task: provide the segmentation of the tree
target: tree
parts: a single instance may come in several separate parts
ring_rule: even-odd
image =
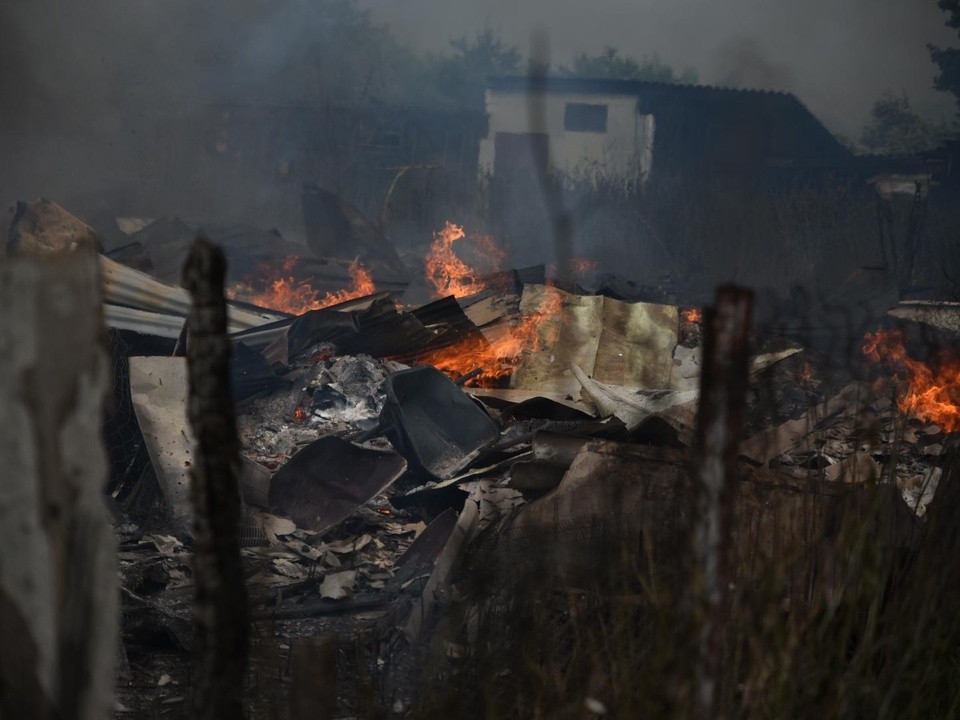
[[[670,66],[662,62],[657,54],[645,56],[640,60],[620,54],[618,48],[608,46],[600,54],[593,56],[582,53],[575,57],[572,68],[560,67],[560,73],[569,76],[636,80],[665,83],[694,84],[698,83],[698,75],[695,69],[687,67],[679,74]]]
[[[960,104],[960,49],[954,48],[940,48],[930,44],[928,48],[933,61],[938,67],[940,71],[934,82],[935,88],[941,91],[952,93]],[[957,31],[960,37],[960,0],[939,0],[938,5],[948,16],[944,24]]]
[[[905,94],[898,96],[888,91],[874,103],[869,119],[862,132],[861,141],[866,148],[874,152],[896,155],[908,155],[935,147],[942,138],[943,130],[925,120],[911,108],[909,100]]]
[[[520,71],[522,58],[518,49],[503,42],[492,29],[487,28],[477,33],[472,39],[464,36],[450,40],[452,55],[428,56],[424,65],[425,86],[437,96],[425,100],[467,109],[483,110],[486,80],[488,76],[516,74]]]

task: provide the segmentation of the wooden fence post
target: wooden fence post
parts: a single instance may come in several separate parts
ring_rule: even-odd
[[[0,718],[105,720],[112,715],[119,606],[114,537],[102,496],[108,472],[101,434],[103,403],[110,377],[103,339],[99,268],[96,253],[85,249],[40,257],[22,257],[0,263],[0,501]]]
[[[239,549],[239,525],[241,514],[241,499],[238,482],[239,446],[229,369],[231,346],[227,331],[227,313],[224,292],[226,261],[222,251],[204,238],[196,239],[183,268],[184,285],[193,298],[188,324],[187,360],[188,382],[188,416],[197,445],[191,475],[191,495],[195,511],[196,549],[193,568],[196,587],[195,619],[198,635],[193,701],[194,717],[200,720],[238,720],[244,716],[242,700],[248,648],[248,600],[244,584]]]
[[[736,486],[733,481],[745,414],[749,356],[749,336],[753,296],[749,291],[731,286],[718,288],[714,307],[705,311],[705,328],[695,458],[696,502],[693,537],[694,587],[694,621],[699,634],[694,691],[694,716],[703,720],[720,717],[717,699],[723,661],[724,599],[729,581],[730,525],[734,510]]]

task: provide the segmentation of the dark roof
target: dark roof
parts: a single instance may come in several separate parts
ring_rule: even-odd
[[[487,88],[495,91],[525,93],[538,86],[549,92],[620,95],[637,97],[643,104],[643,112],[661,113],[665,108],[681,106],[701,108],[697,112],[710,112],[719,108],[738,108],[742,111],[783,118],[789,117],[807,129],[808,138],[818,138],[822,152],[835,157],[849,157],[850,153],[800,100],[791,93],[776,91],[726,88],[722,87],[603,78],[566,77],[550,76],[541,79],[528,76],[495,76],[487,78]]]
[[[487,78],[487,88],[507,92],[527,92],[535,82],[540,82],[547,91],[607,94],[637,95],[643,92],[656,91],[674,94],[736,94],[746,96],[771,96],[796,99],[792,94],[778,91],[747,89],[738,89],[710,86],[622,79],[550,76],[540,79],[536,79],[530,76],[493,76]]]

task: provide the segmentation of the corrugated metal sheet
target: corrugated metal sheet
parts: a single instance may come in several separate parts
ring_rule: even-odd
[[[173,339],[179,338],[185,322],[185,318],[181,316],[164,314],[109,304],[104,304],[104,319],[107,327],[118,330],[127,330],[149,335]]]
[[[102,255],[100,259],[105,303],[147,311],[152,313],[186,317],[190,310],[190,297],[186,290],[163,283],[144,273],[122,265]],[[234,332],[259,326],[279,319],[283,316],[267,312],[255,312],[231,306],[228,310],[229,318],[229,331]]]

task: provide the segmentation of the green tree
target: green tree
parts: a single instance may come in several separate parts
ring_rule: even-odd
[[[952,93],[960,104],[960,49],[954,48],[940,48],[930,44],[928,48],[933,61],[938,67],[940,71],[935,80],[934,86],[941,91]],[[960,37],[960,0],[939,0],[938,5],[947,15],[946,26],[958,31]]]
[[[674,68],[662,62],[658,55],[646,56],[639,60],[629,56],[621,55],[618,48],[607,46],[602,52],[594,56],[582,53],[575,57],[572,68],[561,66],[560,73],[568,76],[638,80],[652,82],[684,84],[696,84],[699,76],[694,68],[687,67],[680,73],[675,72]]]
[[[861,141],[864,146],[873,152],[895,155],[906,155],[930,149],[939,143],[943,135],[943,130],[924,119],[911,108],[909,100],[905,94],[898,96],[888,91],[874,103],[869,119],[862,132]]]

